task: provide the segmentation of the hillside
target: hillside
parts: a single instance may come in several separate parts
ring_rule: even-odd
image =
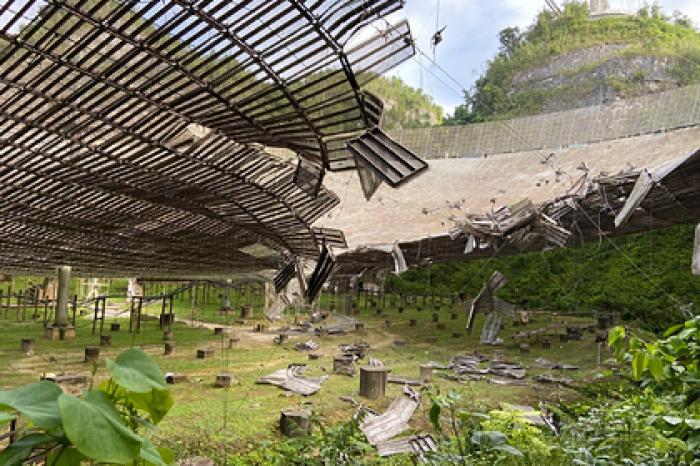
[[[377,77],[367,85],[366,90],[381,98],[385,104],[384,122],[383,127],[388,130],[403,128],[410,128],[440,125],[443,121],[443,109],[433,101],[432,97],[425,94],[420,90],[407,85],[400,77],[387,78],[383,77]]]
[[[574,2],[566,4],[564,13],[559,17],[548,11],[543,11],[525,32],[515,28],[508,28],[500,32],[501,48],[496,57],[488,63],[487,70],[466,97],[464,105],[457,108],[454,115],[446,120],[446,124],[460,124],[521,116],[576,108],[612,102],[618,99],[666,90],[700,81],[700,35],[687,17],[677,13],[672,17],[666,16],[658,6],[643,9],[635,16],[607,17],[590,20],[588,4]]]

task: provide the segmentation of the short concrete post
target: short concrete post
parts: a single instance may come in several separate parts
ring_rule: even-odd
[[[420,368],[420,379],[425,383],[431,382],[432,380],[433,368],[431,365],[421,365]]]
[[[100,348],[98,347],[85,347],[84,351],[85,357],[84,362],[90,362],[95,363],[99,360],[100,352]]]
[[[34,339],[21,339],[21,351],[26,353],[32,350],[33,349]]]
[[[310,418],[311,414],[307,411],[303,410],[293,410],[282,410],[280,417],[280,429],[285,436],[290,437],[301,437],[309,434],[311,430],[311,423]]]
[[[215,387],[220,388],[227,388],[231,387],[232,383],[232,376],[229,374],[223,373],[225,374],[220,374],[216,376],[215,385]]]
[[[355,374],[355,366],[353,357],[348,355],[342,355],[340,356],[335,356],[333,362],[333,373],[354,376]]]
[[[370,399],[378,399],[384,397],[386,392],[387,377],[388,371],[385,367],[362,367],[360,370],[360,388],[359,392],[360,396]]]

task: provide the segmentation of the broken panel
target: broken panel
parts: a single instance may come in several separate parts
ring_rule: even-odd
[[[498,292],[507,284],[507,278],[500,272],[496,271],[482,289],[472,303],[470,310],[467,324],[467,328],[471,330],[476,313],[480,311],[485,312],[490,312],[494,310],[494,306],[493,299]]]
[[[358,156],[355,156],[355,164],[363,193],[366,200],[369,201],[377,190],[382,185],[382,180],[378,173],[371,169],[365,161]]]
[[[265,384],[274,385],[284,389],[303,396],[308,396],[312,395],[320,390],[321,384],[327,380],[328,376],[316,378],[311,378],[303,377],[303,373],[307,370],[307,365],[292,365],[287,368],[278,370],[266,376],[257,379],[255,384]]]
[[[648,170],[644,170],[640,174],[634,187],[623,208],[615,219],[615,226],[618,228],[628,222],[631,217],[632,217],[651,191],[654,185],[654,180]]]
[[[357,160],[362,161],[366,168],[371,170],[390,186],[395,188],[429,167],[427,163],[412,152],[396,142],[380,129],[376,128],[347,143],[347,147]]]
[[[324,244],[329,247],[344,249],[348,247],[344,233],[342,230],[326,228],[313,228],[313,233],[320,250]]]
[[[408,423],[419,405],[418,400],[413,396],[405,394],[394,399],[387,410],[383,414],[379,416],[368,414],[360,426],[360,430],[364,433],[369,443],[375,446],[390,440],[408,429],[409,425]]]
[[[322,166],[308,161],[304,159],[299,158],[294,177],[294,183],[301,190],[314,198],[318,195],[323,185],[324,174],[324,170]]]
[[[274,285],[276,293],[281,293],[294,276],[296,269],[296,261],[292,260],[288,260],[285,264],[281,270],[277,273],[273,280]]]
[[[324,245],[313,273],[308,282],[305,295],[306,300],[310,303],[314,301],[321,290],[324,284],[332,272],[335,262],[328,248]]]

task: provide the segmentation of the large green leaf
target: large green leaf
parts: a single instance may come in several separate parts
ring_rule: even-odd
[[[5,412],[0,412],[0,427],[4,426],[8,424],[14,419],[16,418],[16,415],[11,413]]]
[[[608,345],[614,348],[618,346],[619,342],[623,341],[626,335],[625,328],[621,326],[617,326],[610,330],[608,334]]]
[[[102,462],[123,464],[133,460],[139,455],[141,448],[141,438],[126,426],[107,395],[100,391],[90,390],[82,400],[65,394],[60,396],[58,402],[63,421],[63,428],[66,435],[73,445],[88,458]]]
[[[661,381],[664,377],[664,366],[663,361],[659,358],[650,354],[648,357],[648,365],[649,371],[656,381]]]
[[[170,466],[174,461],[174,456],[168,449],[156,449],[152,444],[148,438],[144,437],[142,439],[142,446],[140,454],[140,459],[144,460],[148,466]]]
[[[429,417],[432,424],[437,431],[441,431],[440,419],[441,411],[441,406],[437,403],[433,403],[430,409],[429,413]]]
[[[47,457],[47,465],[52,466],[80,466],[87,458],[74,447],[66,447],[64,448],[55,450]]]
[[[0,453],[0,465],[5,466],[18,466],[22,465],[25,459],[30,456],[33,450],[37,447],[55,442],[54,438],[46,434],[30,434],[21,438],[17,441],[13,443]]]
[[[137,409],[147,412],[153,424],[158,424],[173,406],[173,400],[169,390],[158,390],[154,389],[147,393],[129,393],[127,399],[132,402]]]
[[[116,383],[125,389],[132,392],[141,393],[149,392],[153,389],[161,390],[166,388],[166,384],[165,379],[160,369],[157,365],[146,353],[139,349],[134,348],[123,352],[113,361],[109,359],[106,360],[107,369]]]
[[[106,381],[99,385],[100,390],[106,393],[110,393],[114,399],[130,402],[134,407],[140,411],[148,414],[150,421],[153,425],[158,424],[173,406],[173,400],[169,390],[158,390],[154,389],[149,392],[141,393],[130,392],[119,386],[110,386],[111,381]]]
[[[507,437],[504,433],[497,431],[477,431],[472,434],[471,438],[471,442],[476,445],[487,448],[500,446],[507,445]]]
[[[647,366],[647,357],[645,353],[640,351],[641,352],[636,353],[633,359],[632,364],[632,375],[635,380],[640,380],[642,377],[644,371]]]
[[[59,426],[61,421],[57,401],[62,392],[60,388],[52,382],[42,381],[19,387],[6,391],[0,391],[0,411],[16,411],[31,420],[36,426],[49,430]]]

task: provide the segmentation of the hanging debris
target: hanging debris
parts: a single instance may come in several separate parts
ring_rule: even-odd
[[[317,264],[311,277],[308,282],[306,290],[305,297],[308,303],[312,303],[318,295],[326,281],[332,272],[335,262],[329,249],[324,243],[322,247],[320,255],[317,261]]]
[[[369,200],[378,188],[382,181],[394,188],[399,186],[428,168],[428,164],[412,152],[394,141],[379,128],[376,128],[349,142],[347,146],[349,151],[354,155],[358,168],[362,186],[366,199]]]
[[[275,291],[277,293],[281,293],[294,276],[296,272],[296,261],[293,259],[288,259],[283,266],[275,276],[273,280]]]
[[[514,318],[516,309],[515,305],[509,303],[497,297],[497,293],[507,284],[507,278],[497,270],[491,278],[484,286],[472,303],[469,313],[467,324],[467,329],[471,332],[475,317],[478,312],[484,312],[486,316],[480,339],[480,344],[491,345],[499,345],[504,342],[497,336],[501,328],[502,324],[504,318]]]
[[[433,263],[485,259],[494,255],[505,256],[560,247],[569,247],[581,241],[599,240],[608,236],[636,233],[666,226],[700,221],[700,151],[673,160],[657,169],[650,170],[626,169],[614,174],[603,172],[594,177],[586,164],[581,165],[583,175],[572,183],[565,193],[538,205],[528,199],[481,214],[454,215],[445,219],[454,225],[448,233],[402,241],[395,244],[401,249],[407,268]],[[393,264],[391,256],[394,243],[359,247],[336,256],[338,274],[349,276],[380,270],[389,270]],[[577,235],[573,236],[570,229],[575,224]]]

